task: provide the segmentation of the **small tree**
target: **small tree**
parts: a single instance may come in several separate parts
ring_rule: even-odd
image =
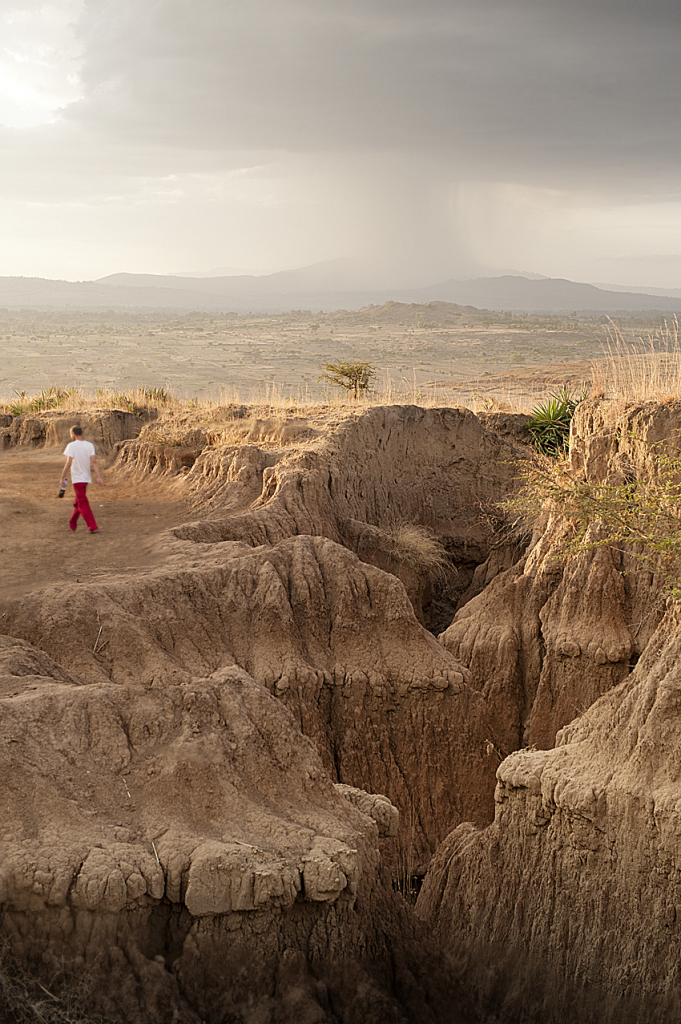
[[[332,385],[354,392],[354,398],[358,399],[361,392],[372,391],[371,384],[376,372],[376,367],[371,363],[364,361],[350,362],[339,361],[331,363],[321,363],[319,368],[323,371],[318,381],[329,381]]]

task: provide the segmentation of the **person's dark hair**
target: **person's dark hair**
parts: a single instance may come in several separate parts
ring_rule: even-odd
[[[83,431],[82,430],[81,426],[77,425],[73,425],[71,429],[71,432],[75,435],[79,437],[82,436]]]

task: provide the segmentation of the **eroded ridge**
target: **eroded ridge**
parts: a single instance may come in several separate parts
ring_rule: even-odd
[[[187,432],[177,436],[176,447],[164,447],[157,427],[149,428],[138,439],[120,446],[121,465],[140,470],[179,475],[184,492],[193,495],[204,518],[175,529],[175,537],[203,544],[235,540],[254,546],[275,544],[294,535],[324,536],[351,549],[364,560],[398,576],[405,585],[419,618],[424,622],[424,607],[431,603],[433,578],[443,567],[430,565],[421,540],[404,528],[412,525],[435,537],[446,551],[448,564],[457,570],[447,582],[452,610],[468,585],[475,567],[486,558],[495,539],[489,520],[481,511],[488,503],[501,500],[514,486],[515,464],[523,453],[516,443],[485,427],[473,413],[464,409],[425,409],[414,406],[379,407],[329,424],[324,431],[302,421],[253,423],[244,443],[220,443],[220,431]]]
[[[157,689],[236,664],[269,689],[291,710],[304,733],[314,741],[328,769],[339,781],[388,796],[404,811],[401,839],[416,875],[423,872],[435,847],[456,821],[489,821],[496,763],[487,746],[494,739],[483,699],[466,684],[466,671],[418,622],[402,585],[395,577],[365,563],[343,547],[322,537],[295,537],[271,547],[248,549],[221,560],[101,584],[45,590],[10,608],[5,629],[37,645],[89,683],[136,685]]]
[[[526,743],[545,748],[553,746],[557,732],[601,696],[626,678],[649,642],[664,613],[660,581],[621,545],[601,545],[598,522],[592,524],[586,538],[595,546],[566,561],[564,548],[571,535],[571,523],[560,515],[548,513],[538,520],[531,543],[515,564],[496,573],[485,588],[462,607],[440,638],[447,650],[468,667],[470,683],[484,695],[506,753]],[[616,484],[654,474],[656,459],[677,449],[681,432],[681,406],[651,404],[625,407],[619,402],[591,401],[579,404],[572,426],[570,461],[574,477]]]

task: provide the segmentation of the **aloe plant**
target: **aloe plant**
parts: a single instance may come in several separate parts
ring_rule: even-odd
[[[586,396],[585,389],[578,395],[570,390],[567,384],[550,393],[546,400],[534,407],[528,425],[535,448],[544,454],[553,457],[558,457],[564,453],[568,445],[571,420],[577,406]]]

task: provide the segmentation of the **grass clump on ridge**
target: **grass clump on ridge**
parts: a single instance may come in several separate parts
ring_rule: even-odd
[[[391,544],[393,554],[402,561],[408,564],[425,569],[432,578],[442,576],[453,567],[446,550],[438,538],[431,533],[427,528],[408,522],[398,522],[391,525],[387,531]]]
[[[127,392],[98,388],[93,395],[87,395],[78,387],[51,384],[42,388],[39,392],[30,395],[24,390],[15,390],[11,399],[6,402],[0,402],[0,411],[6,412],[14,416],[59,409],[63,411],[84,412],[90,409],[113,408],[134,412],[141,412],[152,406],[167,406],[177,402],[167,388],[157,387],[140,387]]]
[[[16,416],[28,412],[37,412],[60,408],[66,405],[69,400],[79,394],[78,389],[73,387],[66,388],[55,385],[49,385],[32,397],[28,397],[26,391],[14,391],[15,398],[11,400],[9,406],[11,414]]]
[[[135,389],[129,393],[106,393],[98,388],[96,394],[104,397],[105,402],[113,408],[120,409],[137,414],[144,412],[150,404],[161,405],[165,406],[170,400],[168,389],[157,387],[144,387]]]

